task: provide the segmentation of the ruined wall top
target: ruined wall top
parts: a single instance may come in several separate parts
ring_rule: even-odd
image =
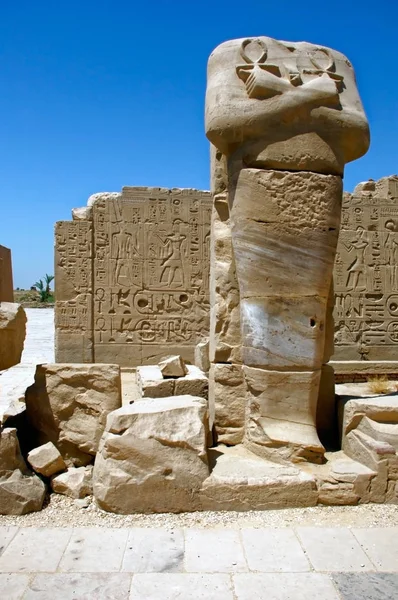
[[[206,134],[210,141],[225,154],[229,155],[237,151],[247,166],[278,169],[309,170],[323,173],[342,174],[345,164],[360,157],[367,151],[369,144],[369,130],[367,120],[357,90],[354,72],[351,64],[343,54],[325,47],[303,42],[284,42],[265,37],[232,40],[224,43],[214,50],[208,61],[208,80],[206,98]]]

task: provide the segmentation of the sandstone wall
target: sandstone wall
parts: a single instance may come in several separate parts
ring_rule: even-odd
[[[56,308],[56,361],[61,362],[113,362],[126,367],[155,363],[166,354],[179,354],[193,363],[195,345],[209,333],[209,272],[210,224],[212,204],[210,193],[191,189],[174,189],[138,187],[125,187],[120,194],[97,194],[90,199],[88,208],[73,211],[74,221],[56,223],[56,259],[55,270],[57,297]]]
[[[12,267],[11,258],[11,250],[5,247],[0,245],[0,302],[14,302],[13,287]]]

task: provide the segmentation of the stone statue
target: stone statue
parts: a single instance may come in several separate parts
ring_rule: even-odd
[[[251,450],[267,458],[280,459],[321,461],[325,451],[316,432],[315,419],[321,369],[331,353],[325,345],[329,293],[340,224],[342,196],[342,177],[345,164],[362,156],[369,147],[369,128],[356,87],[354,72],[350,63],[342,54],[327,48],[306,43],[281,42],[265,37],[229,41],[217,47],[209,58],[206,100],[206,135],[225,160],[230,229],[240,297],[241,353],[246,389],[244,441]]]

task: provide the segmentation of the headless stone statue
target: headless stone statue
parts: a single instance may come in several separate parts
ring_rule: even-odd
[[[368,125],[356,87],[352,65],[342,54],[330,49],[306,43],[288,43],[262,37],[228,41],[217,47],[209,58],[206,100],[206,132],[208,138],[225,160],[229,219],[240,299],[241,352],[246,388],[244,442],[253,451],[268,458],[321,461],[324,451],[316,430],[315,420],[321,368],[325,360],[325,335],[334,260],[340,224],[344,164],[364,155],[369,145]]]

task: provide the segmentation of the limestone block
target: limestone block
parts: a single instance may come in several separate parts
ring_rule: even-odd
[[[373,480],[378,474],[364,465],[350,458],[341,452],[328,455],[329,460],[327,464],[320,467],[314,464],[314,473],[317,477],[319,488],[319,503],[327,505],[352,505],[369,502],[370,491]],[[321,472],[316,474],[317,466]]]
[[[19,470],[13,470],[1,475],[0,478],[0,514],[9,515],[20,515],[41,510],[43,505],[46,491],[46,486],[36,475],[26,476]]]
[[[205,373],[208,373],[210,369],[209,350],[209,341],[207,338],[206,340],[198,343],[195,348],[195,364],[199,369]]]
[[[35,433],[38,444],[43,444],[50,441],[57,447],[68,466],[72,465],[81,466],[90,463],[97,451],[99,442],[103,432],[108,413],[121,406],[121,390],[120,367],[116,365],[88,364],[46,364],[37,366],[34,384],[26,390],[26,403],[28,420]]]
[[[200,496],[203,510],[234,510],[238,511],[275,509],[293,507],[314,506],[317,502],[318,495],[316,483],[314,477],[289,464],[279,464],[262,459],[245,449],[242,445],[226,448],[222,446],[217,447],[214,467],[210,476],[203,483]]]
[[[320,371],[269,371],[243,366],[247,389],[247,418],[246,435],[248,446],[252,451],[268,457],[282,456],[287,459],[298,461],[306,459],[316,462],[321,461],[325,450],[319,440],[315,427],[316,411]]]
[[[366,434],[376,440],[386,442],[394,448],[397,453],[398,449],[398,423],[379,423],[367,417],[363,417],[356,429]]]
[[[145,366],[137,367],[136,376],[137,383],[141,397],[158,398],[168,397],[174,394],[174,379],[164,379],[163,375],[159,366],[150,366]]]
[[[30,472],[23,459],[20,450],[16,429],[12,428],[5,428],[0,433],[0,514],[9,515],[20,515],[35,511],[41,510],[45,496],[46,488],[45,484],[35,475]]]
[[[396,455],[395,450],[390,444],[382,441],[375,440],[366,434],[357,429],[349,432],[345,437],[343,441],[343,449],[346,454],[355,460],[365,465],[377,473],[372,481],[369,496],[369,501],[381,503],[385,501],[389,475],[389,459],[393,459]]]
[[[165,358],[159,362],[158,366],[161,372],[163,377],[181,377],[185,376],[188,372],[188,370],[182,357],[178,355],[174,356],[170,356]]]
[[[394,504],[398,504],[398,482],[394,480],[390,480],[388,483],[385,502],[388,503]]]
[[[228,156],[239,144],[241,158],[246,164],[263,168],[292,170],[342,174],[345,163],[360,157],[367,151],[369,144],[369,129],[356,87],[355,76],[351,64],[344,55],[332,49],[303,42],[281,42],[265,36],[255,38],[237,39],[222,43],[212,52],[208,63],[206,101],[206,132],[208,139],[222,152]]]
[[[199,368],[194,365],[187,365],[187,373],[184,377],[176,378],[174,381],[174,395],[178,396],[187,395],[202,397],[207,400],[208,396],[208,379],[204,373]]]
[[[51,441],[30,451],[27,456],[27,459],[33,470],[47,477],[49,477],[57,473],[66,469],[66,465],[60,453]]]
[[[68,496],[72,498],[79,499],[92,494],[92,476],[93,468],[91,465],[86,467],[70,468],[65,472],[52,478],[51,483],[52,490],[56,493]]]
[[[12,367],[20,362],[24,344],[26,329],[26,315],[24,309],[18,304],[7,302],[0,302],[0,371]]]
[[[21,454],[17,434],[17,430],[14,428],[3,428],[0,433],[0,474],[9,471],[19,470],[24,474],[30,473]]]
[[[356,428],[365,415],[370,419],[379,423],[394,423],[398,424],[398,396],[390,395],[376,397],[355,397],[345,402],[343,409],[343,420],[342,435],[343,437],[352,430]]]
[[[206,403],[202,398],[185,396],[140,400],[133,404],[124,406],[108,416],[107,424],[95,462],[93,476],[93,485],[94,495],[100,507],[107,511],[125,514],[137,512],[176,512],[198,510],[200,506],[198,493],[202,483],[209,473],[206,449],[206,442],[208,431],[208,415]]]
[[[214,428],[217,441],[222,444],[233,445],[241,443],[244,437],[245,417],[246,395],[246,387],[243,373],[241,365],[219,364],[212,364],[209,375],[209,405],[211,425]]]

